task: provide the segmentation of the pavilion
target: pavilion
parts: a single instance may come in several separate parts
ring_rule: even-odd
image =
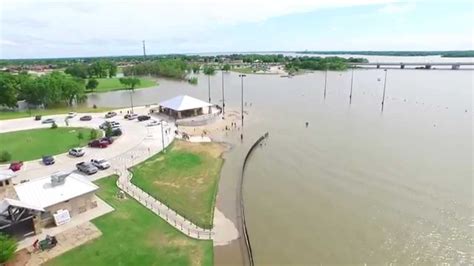
[[[159,103],[159,112],[167,115],[176,119],[181,119],[199,116],[202,115],[211,114],[212,104],[186,95],[180,95],[165,101]]]

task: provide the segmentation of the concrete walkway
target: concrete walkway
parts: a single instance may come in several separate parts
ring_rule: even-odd
[[[120,165],[124,167],[114,169],[115,173],[120,177],[117,181],[117,186],[139,202],[141,204],[169,223],[169,224],[190,237],[197,239],[214,239],[214,233],[212,230],[200,228],[164,204],[131,183],[132,173],[128,171],[128,168],[141,162],[146,160],[152,155],[162,151],[163,147],[161,139],[161,134],[154,134],[143,141],[140,145],[116,158],[115,158],[110,161],[115,161],[114,165]],[[165,148],[174,140],[174,128],[170,128],[169,133],[165,134],[164,140]]]

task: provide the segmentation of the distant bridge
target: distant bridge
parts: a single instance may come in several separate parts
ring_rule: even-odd
[[[349,63],[349,65],[356,66],[376,66],[376,68],[380,68],[382,66],[401,66],[399,67],[404,70],[405,66],[413,66],[422,67],[425,69],[431,69],[433,65],[434,66],[451,66],[451,69],[455,70],[460,69],[461,66],[474,66],[474,62],[406,62],[408,63],[400,62],[370,62],[368,63]]]

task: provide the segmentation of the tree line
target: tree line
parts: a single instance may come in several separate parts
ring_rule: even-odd
[[[171,78],[178,79],[185,79],[188,71],[191,70],[191,65],[182,59],[165,59],[161,60],[148,61],[124,68],[123,72],[125,76],[132,76],[151,75]]]
[[[24,100],[31,105],[42,105],[46,106],[60,104],[72,105],[75,102],[83,102],[87,97],[85,93],[85,83],[84,79],[79,78],[57,71],[37,77],[26,73],[22,73],[15,75],[8,73],[0,73],[0,105],[12,108],[16,107],[19,100]]]
[[[84,79],[89,78],[103,78],[112,77],[116,76],[117,72],[117,64],[109,60],[99,60],[90,64],[84,63],[78,63],[72,64],[67,67],[64,72],[73,76]]]

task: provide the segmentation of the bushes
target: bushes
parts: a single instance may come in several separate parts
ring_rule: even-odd
[[[57,125],[54,121],[52,125],[51,124],[51,129],[55,129],[59,127]]]
[[[4,234],[0,233],[0,265],[2,265],[13,257],[17,247],[17,242],[12,238]]]
[[[91,128],[89,139],[92,140],[96,139],[98,136],[98,132],[96,130],[92,129]]]
[[[0,151],[0,162],[7,162],[11,160],[11,155],[10,153],[6,151],[2,151],[1,153]]]

